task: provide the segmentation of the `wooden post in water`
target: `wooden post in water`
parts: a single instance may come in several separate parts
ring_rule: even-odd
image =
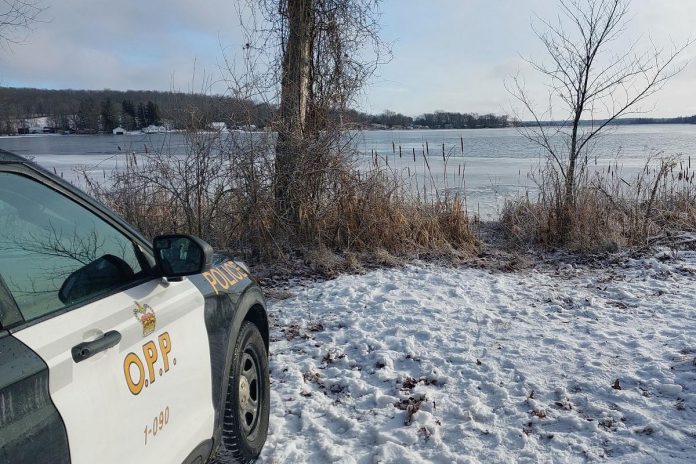
[[[463,137],[463,136],[460,136],[461,150],[463,156],[464,152]]]

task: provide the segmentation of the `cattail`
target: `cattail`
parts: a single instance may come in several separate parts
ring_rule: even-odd
[[[395,144],[393,140],[392,143],[393,154],[395,154]]]
[[[416,160],[415,147],[412,147],[413,155],[413,161],[415,164]]]
[[[425,155],[424,158],[424,160],[429,173],[431,170],[429,164],[428,159]]]
[[[399,157],[402,158],[402,148],[400,144],[399,147]]]
[[[429,155],[429,147],[427,139],[425,143],[426,150],[426,154]]]
[[[460,136],[460,140],[461,148],[462,155],[464,154],[464,150],[463,137]]]

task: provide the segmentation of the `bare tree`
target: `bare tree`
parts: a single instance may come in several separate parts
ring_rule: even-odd
[[[341,116],[366,81],[389,53],[388,47],[379,38],[378,11],[379,0],[259,0],[260,10],[266,26],[264,40],[250,40],[274,51],[276,57],[271,60],[270,73],[275,76],[275,84],[279,89],[278,99],[279,111],[275,127],[278,133],[276,149],[274,191],[281,213],[291,222],[295,222],[298,213],[297,188],[307,189],[307,178],[299,180],[298,175],[301,171],[309,172],[302,163],[308,155],[313,163],[328,146],[336,143],[342,127]]]
[[[548,60],[544,62],[527,60],[534,70],[547,79],[549,91],[549,104],[545,111],[539,111],[517,76],[507,88],[534,120],[532,127],[523,128],[522,132],[531,141],[541,146],[548,156],[555,174],[563,184],[559,206],[562,210],[562,236],[566,236],[572,220],[571,211],[575,204],[578,177],[585,172],[592,143],[602,131],[619,117],[642,112],[641,104],[661,89],[668,80],[684,68],[677,63],[677,58],[692,42],[665,50],[653,44],[649,51],[637,52],[637,43],[633,42],[625,51],[614,51],[614,45],[626,30],[630,0],[558,0],[561,12],[556,22],[541,20],[544,29],[534,31],[545,47]],[[547,120],[554,117],[554,105],[562,107],[563,119],[549,127]]]
[[[44,12],[46,8],[41,0],[0,0],[0,44],[5,45],[21,43],[25,40],[27,34],[32,28],[34,24],[40,21],[40,15]]]
[[[283,37],[284,45],[282,64],[281,92],[275,170],[276,174],[275,195],[282,210],[293,216],[290,189],[297,163],[297,153],[301,150],[300,143],[310,129],[308,125],[309,106],[312,89],[312,56],[315,15],[315,0],[286,0],[279,10],[283,16],[283,22],[287,22],[287,38]],[[284,5],[287,12],[281,12]]]

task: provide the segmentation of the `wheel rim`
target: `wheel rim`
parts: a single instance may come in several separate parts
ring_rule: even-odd
[[[251,435],[256,427],[258,421],[260,406],[260,391],[258,363],[254,354],[251,350],[245,350],[242,357],[240,365],[240,373],[238,382],[239,414],[242,429],[247,436]]]

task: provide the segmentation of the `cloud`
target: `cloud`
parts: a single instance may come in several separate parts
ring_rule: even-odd
[[[190,0],[62,0],[53,2],[45,15],[51,21],[38,24],[26,44],[0,51],[0,84],[56,88],[191,89],[195,62],[198,89],[203,71],[214,80],[218,77],[223,46],[229,54],[241,49],[243,41],[236,9],[237,0],[207,0],[201,3]],[[558,0],[440,0],[436,2],[417,0],[384,0],[382,6],[383,38],[393,44],[393,60],[381,68],[360,99],[363,109],[379,112],[387,108],[413,115],[440,108],[454,111],[503,112],[511,105],[503,84],[504,78],[522,71],[537,99],[544,100],[544,84],[526,66],[519,55],[537,59],[543,57],[543,48],[529,26],[536,16],[554,17]],[[696,17],[696,2],[677,0],[633,0],[632,5],[633,18],[626,34],[631,37],[654,38],[660,44],[669,45],[669,38],[678,41],[690,36]],[[654,102],[656,115],[672,115],[696,112],[696,97],[692,90],[696,70],[691,66],[672,81]],[[694,58],[696,51],[692,46],[684,58]],[[213,90],[223,91],[219,84]],[[615,47],[625,46],[620,40]]]
[[[146,2],[124,1],[118,3],[102,0],[64,0],[59,4],[53,4],[44,16],[49,18],[49,22],[38,24],[26,43],[16,46],[0,55],[0,82],[4,85],[16,85],[46,87],[137,89],[168,89],[172,84],[173,75],[175,88],[186,88],[192,78],[195,61],[199,72],[217,73],[222,45],[239,43],[240,35],[232,2],[219,0],[205,1],[206,8],[181,0],[176,1],[150,0]]]
[[[415,0],[386,0],[384,4],[384,36],[394,43],[394,60],[380,70],[380,78],[409,89],[409,97],[396,99],[378,84],[368,89],[365,98],[367,108],[387,108],[413,115],[436,108],[472,112],[507,112],[513,102],[505,90],[504,81],[519,71],[534,99],[543,103],[548,101],[546,83],[519,56],[542,61],[546,52],[530,26],[538,17],[552,19],[557,16],[558,0],[500,0],[493,2],[483,0],[423,2]],[[641,47],[648,45],[651,38],[660,46],[670,46],[670,40],[683,41],[691,35],[696,17],[696,3],[679,0],[633,0],[631,7],[632,19],[622,39],[613,44],[613,53],[622,50],[636,38],[642,38]],[[646,103],[645,107],[654,107],[653,116],[667,116],[693,113],[696,106],[696,95],[687,89],[694,83],[693,65],[670,81],[663,91]],[[683,59],[691,59],[696,53],[696,46],[684,53]]]

